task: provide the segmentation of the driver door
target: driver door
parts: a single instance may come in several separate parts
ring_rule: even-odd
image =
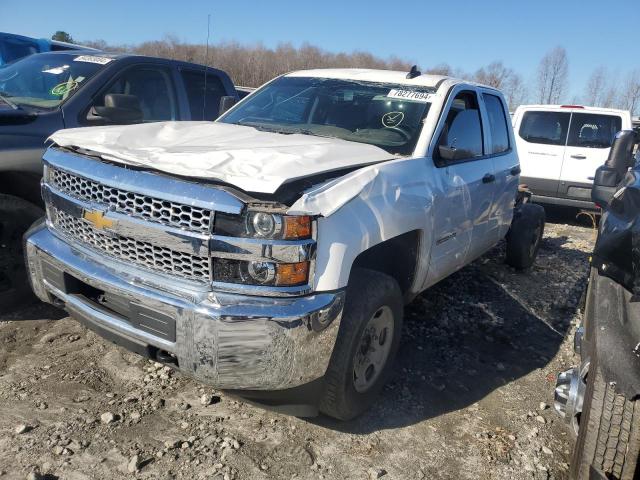
[[[438,191],[434,192],[434,230],[430,270],[433,281],[438,281],[462,267],[489,248],[493,242],[493,237],[490,233],[490,215],[496,188],[496,174],[491,156],[486,155],[485,150],[487,129],[483,127],[483,117],[477,91],[471,87],[465,85],[462,90],[454,91],[449,99],[436,134],[437,141],[433,153]]]

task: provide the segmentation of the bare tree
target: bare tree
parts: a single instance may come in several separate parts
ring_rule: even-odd
[[[502,62],[494,61],[486,67],[483,67],[476,71],[474,75],[474,80],[479,83],[499,89],[504,88],[505,84],[509,82],[515,73],[512,69],[505,67]]]
[[[507,84],[503,87],[502,91],[508,103],[509,111],[514,111],[519,106],[527,102],[528,92],[522,77],[518,74],[514,74]]]
[[[566,51],[563,47],[556,47],[545,55],[540,62],[537,75],[537,97],[539,102],[548,104],[559,103],[566,91],[568,79],[568,61]]]
[[[620,97],[620,106],[625,109],[629,110],[633,114],[640,114],[640,70],[635,70],[630,72],[624,82]]]
[[[604,95],[607,82],[607,72],[604,67],[600,66],[593,71],[586,86],[584,96],[584,103],[594,106],[599,106]]]
[[[502,62],[495,61],[485,67],[480,67],[472,77],[476,82],[496,88],[502,91],[509,105],[510,110],[514,109],[519,105],[524,102],[526,95],[526,90],[521,76],[512,69],[504,66]]]

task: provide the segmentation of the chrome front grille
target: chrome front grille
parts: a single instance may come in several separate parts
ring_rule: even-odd
[[[56,168],[50,168],[50,181],[55,188],[66,194],[86,202],[97,203],[112,211],[155,222],[168,226],[206,234],[211,232],[213,211],[202,208],[157,198],[108,186],[83,177],[72,174]]]
[[[210,258],[206,256],[198,256],[136,240],[125,236],[105,234],[95,229],[89,222],[68,214],[63,211],[54,209],[53,222],[56,229],[71,240],[80,242],[114,258],[162,273],[178,276],[186,279],[208,284],[211,280],[211,267]]]

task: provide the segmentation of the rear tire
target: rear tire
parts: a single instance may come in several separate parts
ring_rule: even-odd
[[[630,401],[622,395],[615,392],[615,387],[605,381],[593,355],[587,379],[587,388],[585,393],[584,406],[581,416],[579,433],[573,455],[570,477],[575,480],[591,478],[590,473],[592,469],[604,475],[604,478],[619,480],[634,480],[640,449],[640,406],[638,401]]]
[[[32,292],[28,282],[27,273],[24,260],[22,237],[29,227],[38,219],[44,215],[44,211],[38,207],[20,198],[0,193],[0,305],[3,311],[36,299]]]
[[[528,203],[524,203],[516,208],[510,230],[506,238],[507,243],[506,252],[506,263],[519,270],[524,270],[530,268],[533,264],[536,258],[544,232],[545,220],[545,213],[544,208],[539,205]]]
[[[347,290],[345,305],[338,336],[325,378],[326,388],[320,403],[320,411],[326,415],[341,420],[350,420],[361,414],[370,407],[388,379],[392,371],[394,359],[399,345],[402,327],[403,302],[401,290],[394,279],[384,274],[370,270],[356,268],[352,273]]]

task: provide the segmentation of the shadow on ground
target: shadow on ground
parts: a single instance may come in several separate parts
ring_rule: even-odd
[[[584,271],[565,282],[565,288],[569,293],[559,297],[552,283],[542,284],[534,274],[513,274],[512,287],[519,275],[523,276],[522,283],[531,285],[522,297],[513,293],[512,288],[493,277],[492,272],[505,270],[496,259],[479,261],[444,280],[421,295],[406,307],[402,341],[396,363],[396,374],[372,409],[353,421],[341,423],[321,416],[310,421],[326,428],[357,434],[367,434],[378,430],[399,428],[470,406],[500,387],[547,365],[558,351],[569,329],[586,284],[587,253],[565,247],[566,238],[545,239],[544,250],[560,250],[570,265],[580,266]],[[551,308],[543,315],[538,314],[523,297],[548,297]],[[494,263],[486,269],[482,263]]]

